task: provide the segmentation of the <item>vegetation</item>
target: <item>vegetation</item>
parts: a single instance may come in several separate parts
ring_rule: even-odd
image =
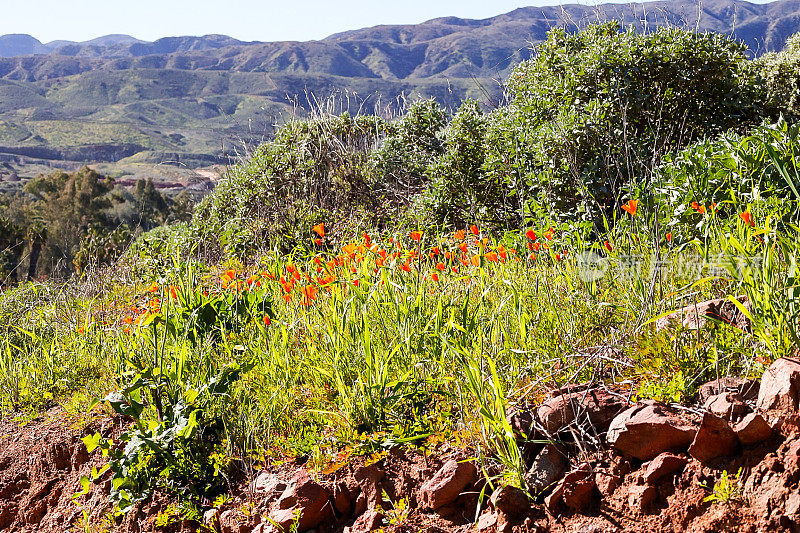
[[[144,232],[113,267],[66,283],[20,283],[0,296],[0,411],[21,417],[58,402],[73,413],[108,408],[132,418],[122,447],[95,434],[86,443],[109,457],[114,499],[122,513],[158,490],[181,498],[190,517],[227,490],[231,473],[302,456],[311,468],[324,469],[356,453],[374,453],[397,444],[433,449],[447,439],[471,446],[498,482],[524,487],[523,460],[506,413],[513,403],[535,399],[548,388],[581,381],[630,380],[638,397],[677,401],[693,396],[700,384],[719,375],[759,375],[772,360],[800,348],[796,278],[800,131],[771,84],[761,93],[761,64],[748,62],[738,45],[721,37],[665,29],[642,37],[605,24],[572,36],[558,31],[512,75],[507,104],[489,113],[469,100],[451,117],[434,101],[419,101],[394,121],[360,115],[318,113],[283,127],[197,207],[191,220]],[[43,177],[27,186],[45,215],[39,227],[1,219],[0,228],[27,248],[68,231],[71,236],[105,223],[115,193],[108,183],[87,170]],[[751,299],[751,332],[716,323],[697,331],[656,330],[653,323],[670,310],[713,297],[734,299],[743,293]],[[136,200],[167,220],[154,190],[143,183]],[[714,490],[715,502],[735,498],[735,478],[725,477]],[[99,473],[85,482],[84,491],[99,490]],[[404,506],[398,499],[390,515],[402,521]]]

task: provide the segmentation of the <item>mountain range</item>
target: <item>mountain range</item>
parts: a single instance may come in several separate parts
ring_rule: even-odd
[[[313,42],[246,42],[222,35],[170,37],[148,42],[125,35],[110,35],[84,42],[56,41],[44,44],[28,34],[0,35],[0,160],[17,161],[23,158],[73,158],[148,161],[170,158],[191,165],[202,164],[269,135],[271,124],[297,109],[324,103],[340,109],[373,111],[377,107],[384,110],[410,97],[433,97],[453,109],[465,98],[498,99],[503,91],[501,82],[516,64],[532,55],[534,46],[544,40],[549,29],[555,26],[578,29],[592,22],[615,19],[642,32],[667,25],[722,33],[744,42],[753,56],[780,49],[789,36],[800,29],[800,0],[781,0],[763,5],[730,0],[667,0],[645,3],[527,7],[480,21],[449,16],[414,25],[385,25],[344,32]]]

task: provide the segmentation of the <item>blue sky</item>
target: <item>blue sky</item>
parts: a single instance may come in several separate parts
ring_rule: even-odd
[[[556,5],[558,0],[397,0],[389,2],[381,0],[127,0],[119,2],[112,0],[5,0],[0,17],[0,34],[27,33],[44,42],[59,39],[81,41],[113,33],[128,34],[144,40],[154,40],[160,37],[181,35],[226,34],[239,39],[264,41],[320,39],[333,33],[380,24],[418,23],[433,18],[452,15],[467,18],[486,18],[529,5]],[[595,4],[594,0],[583,0],[579,3]]]

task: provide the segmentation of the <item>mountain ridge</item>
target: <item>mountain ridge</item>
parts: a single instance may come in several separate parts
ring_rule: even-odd
[[[281,117],[314,106],[328,95],[338,95],[337,110],[387,109],[411,98],[434,98],[451,110],[466,98],[498,100],[503,94],[502,82],[517,64],[533,55],[533,46],[543,41],[554,25],[574,30],[593,22],[614,19],[643,32],[667,25],[694,28],[726,34],[745,42],[753,55],[780,49],[790,35],[800,29],[800,0],[780,0],[765,5],[731,0],[661,0],[642,4],[567,5],[523,8],[481,20],[442,16],[420,24],[382,25],[340,32],[316,41],[246,42],[223,35],[167,37],[148,43],[126,35],[108,35],[82,43],[54,41],[45,45],[34,38],[20,34],[0,36],[0,50],[47,50],[0,58],[0,155],[5,147],[19,155],[21,148],[42,147],[41,153],[86,153],[69,147],[103,145],[140,146],[153,153],[187,153],[199,160],[229,152],[231,145],[262,140]]]

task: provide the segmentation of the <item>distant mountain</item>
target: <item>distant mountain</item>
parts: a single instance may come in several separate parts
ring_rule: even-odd
[[[0,57],[10,57],[23,55],[40,54],[49,53],[51,50],[32,36],[25,34],[9,34],[0,36]]]
[[[111,35],[80,43],[57,41],[45,44],[28,35],[0,36],[0,144],[0,153],[29,154],[32,147],[41,154],[105,153],[101,151],[71,149],[76,146],[139,146],[149,153],[166,153],[182,161],[220,155],[233,142],[257,140],[268,134],[277,117],[340,89],[359,94],[362,98],[341,98],[340,107],[357,110],[404,100],[409,96],[433,97],[452,109],[465,98],[496,98],[503,91],[499,80],[505,79],[517,63],[531,56],[534,48],[554,25],[575,30],[597,21],[618,20],[643,32],[667,25],[719,32],[745,42],[753,55],[782,48],[788,36],[800,30],[800,0],[780,0],[765,5],[733,0],[661,0],[656,2],[589,6],[526,7],[480,21],[446,16],[415,25],[384,25],[339,33],[315,42],[245,42],[223,35],[168,37],[150,43],[125,35]]]

